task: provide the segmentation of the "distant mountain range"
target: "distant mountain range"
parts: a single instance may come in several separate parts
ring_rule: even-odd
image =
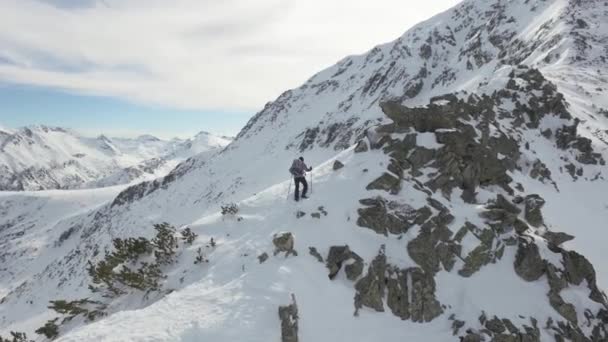
[[[151,135],[143,135],[133,139],[121,138],[110,138],[104,135],[94,138],[85,137],[74,131],[66,128],[37,125],[21,128],[13,131],[0,128],[0,190],[5,191],[87,188],[117,185],[164,176],[180,162],[192,156],[203,153],[207,155],[217,152],[231,142],[231,138],[213,135],[204,131],[189,139],[181,139],[163,140]]]

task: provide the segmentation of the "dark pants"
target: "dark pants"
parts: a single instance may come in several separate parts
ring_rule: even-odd
[[[306,197],[306,194],[308,189],[308,185],[305,177],[303,176],[301,177],[296,177],[294,178],[295,184],[295,200],[297,201],[299,200],[299,196],[300,182],[303,186],[302,195],[302,197]]]

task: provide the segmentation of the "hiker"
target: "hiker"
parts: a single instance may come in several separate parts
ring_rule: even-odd
[[[295,201],[299,201],[300,195],[299,193],[300,183],[304,186],[302,191],[301,198],[305,199],[309,197],[306,196],[308,188],[308,184],[305,177],[307,171],[311,171],[313,167],[308,167],[304,162],[304,157],[300,157],[294,160],[291,167],[289,171],[294,178],[295,186]]]

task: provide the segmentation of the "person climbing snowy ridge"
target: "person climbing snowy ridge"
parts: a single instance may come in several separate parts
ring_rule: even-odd
[[[300,196],[299,189],[301,183],[303,186],[302,192],[301,194],[301,198],[309,198],[306,196],[308,189],[308,184],[305,177],[307,171],[311,171],[313,167],[309,167],[305,164],[303,156],[298,158],[294,160],[291,167],[290,167],[289,171],[294,178],[295,187],[295,191],[294,196],[295,201],[299,201]]]

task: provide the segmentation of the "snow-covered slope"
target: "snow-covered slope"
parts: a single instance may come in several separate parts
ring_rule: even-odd
[[[204,152],[209,153],[217,152],[228,144],[230,140],[213,136],[209,138],[201,138],[200,134],[191,139],[166,141],[147,135],[132,139],[110,138],[102,135],[95,139],[83,137],[72,131],[56,127],[32,126],[9,133],[0,132],[0,168],[2,172],[0,179],[0,190],[32,190],[108,186],[146,180],[166,175],[174,167],[180,162],[196,154]]]
[[[0,269],[5,296],[0,307],[0,329],[29,332],[58,316],[58,325],[67,317],[47,309],[48,300],[89,298],[104,304],[107,316],[92,323],[79,316],[60,326],[60,340],[162,341],[270,341],[292,332],[296,314],[280,322],[277,307],[289,304],[295,295],[298,309],[298,337],[303,341],[406,339],[432,341],[468,340],[545,341],[559,338],[578,341],[606,339],[608,270],[602,253],[608,212],[605,196],[606,124],[608,12],[601,1],[531,0],[491,1],[469,0],[411,29],[396,41],[376,47],[365,55],[348,57],[311,78],[304,86],[286,92],[256,115],[225,150],[208,158],[192,158],[180,164],[166,177],[127,188],[110,201],[52,225],[53,236],[68,236],[59,247],[48,241],[35,246],[39,259],[20,259],[30,245],[14,243],[49,228],[43,219],[31,221],[25,235],[15,236],[23,227],[10,221],[1,231],[3,240],[17,247],[1,257],[4,263],[19,263],[24,271],[16,275]],[[165,276],[160,291],[147,292],[131,289],[112,301],[88,290],[87,262],[99,262],[112,247],[113,238],[153,237],[152,225],[164,221],[200,234],[191,246],[181,243],[175,262],[161,267]],[[302,154],[313,167],[313,199],[297,204],[287,199],[289,182],[287,172],[292,159]],[[280,232],[292,232],[298,256],[273,255],[273,237]],[[219,205],[237,201],[242,219],[221,216]],[[313,246],[328,267],[308,253]],[[263,264],[257,259],[264,251],[271,256]],[[200,252],[209,262],[193,264]],[[335,158],[346,166],[333,171]],[[25,204],[13,200],[7,211]]]

